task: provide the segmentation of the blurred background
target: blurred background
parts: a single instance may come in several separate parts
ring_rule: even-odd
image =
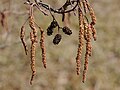
[[[22,3],[26,0],[0,0],[0,90],[120,90],[120,36],[120,0],[89,0],[91,4],[95,11],[97,18],[96,31],[97,29],[97,42],[92,41],[93,48],[92,57],[90,57],[89,64],[89,69],[87,73],[87,79],[84,84],[81,82],[82,78],[82,74],[79,76],[76,75],[76,63],[75,58],[77,53],[78,35],[78,23],[77,16],[71,15],[69,27],[73,30],[73,34],[70,36],[63,35],[62,40],[58,46],[53,45],[52,41],[55,35],[48,37],[46,34],[46,38],[47,60],[47,69],[44,69],[42,64],[41,57],[41,50],[39,46],[37,46],[36,57],[36,64],[37,74],[33,82],[32,87],[29,83],[31,75],[30,60],[29,55],[27,56],[25,55],[23,47],[19,37],[21,27],[24,22],[28,16],[28,7]],[[35,10],[35,19],[38,24],[46,30],[52,19],[50,16],[45,16],[39,11]],[[56,8],[61,6],[66,0],[45,0],[43,1],[49,3],[52,7]],[[30,28],[26,24],[26,39],[29,35]],[[60,15],[55,15],[62,27],[63,25]],[[30,49],[30,42],[27,38],[27,43]],[[83,56],[82,63],[82,68],[84,61],[84,54]],[[40,33],[37,34],[40,35]]]

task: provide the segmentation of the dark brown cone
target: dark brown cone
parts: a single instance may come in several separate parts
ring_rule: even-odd
[[[55,45],[58,44],[59,44],[60,40],[61,42],[62,36],[59,34],[58,34],[54,37],[53,42]]]
[[[52,27],[48,27],[47,32],[48,37],[49,36],[52,35],[53,31],[53,28]]]
[[[70,30],[70,27],[69,29],[66,25],[65,27],[62,28],[64,29],[62,29],[65,34],[70,35],[72,34],[72,30]]]

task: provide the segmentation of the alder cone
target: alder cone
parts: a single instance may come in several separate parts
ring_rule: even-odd
[[[47,29],[47,34],[48,36],[52,35],[53,31],[53,29],[57,27],[58,25],[57,21],[53,20],[50,25]]]
[[[52,28],[56,28],[58,25],[57,21],[53,20],[51,23],[50,27]]]
[[[65,34],[70,35],[72,34],[72,31],[70,29],[70,27],[69,29],[66,25],[65,27],[62,28],[64,29],[62,29]]]
[[[53,31],[53,28],[52,27],[48,27],[47,30],[47,34],[48,36],[52,35]]]
[[[59,34],[58,34],[54,37],[53,42],[55,45],[58,44],[59,44],[60,40],[61,42],[62,36]]]

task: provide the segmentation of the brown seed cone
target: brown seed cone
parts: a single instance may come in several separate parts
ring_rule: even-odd
[[[79,42],[77,54],[76,61],[77,65],[76,72],[77,70],[77,75],[81,74],[80,73],[81,61],[82,52],[84,39],[84,35],[83,24],[83,15],[81,10],[79,6],[78,8],[78,12],[79,26]]]
[[[32,82],[33,80],[35,75],[36,75],[35,62],[35,55],[36,43],[34,39],[34,35],[32,31],[30,34],[31,44],[31,66],[32,74],[31,78],[30,83],[32,86]]]
[[[40,42],[40,46],[42,51],[42,61],[45,69],[46,67],[46,55],[45,42],[45,34],[42,28],[40,28],[41,36]]]
[[[20,37],[25,51],[25,52],[27,56],[28,50],[25,40],[25,28],[24,24],[21,28]]]

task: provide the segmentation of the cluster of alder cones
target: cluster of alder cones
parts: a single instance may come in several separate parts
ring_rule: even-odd
[[[45,40],[45,32],[46,32],[48,36],[51,36],[54,32],[54,28],[58,27],[58,32],[55,36],[53,40],[53,42],[56,46],[61,41],[62,37],[60,33],[59,34],[59,30],[62,30],[63,33],[67,35],[71,35],[72,34],[72,30],[68,27],[67,26],[61,27],[60,27],[53,14],[51,13],[61,14],[63,19],[62,20],[63,22],[65,17],[64,14],[66,13],[73,12],[77,10],[79,23],[79,36],[78,41],[79,39],[77,55],[76,60],[76,67],[77,75],[81,74],[80,73],[81,67],[81,62],[82,52],[84,44],[84,41],[86,41],[86,49],[84,65],[83,73],[83,77],[82,82],[84,83],[86,78],[86,74],[88,67],[88,63],[90,55],[91,57],[92,47],[91,43],[92,37],[95,41],[96,39],[96,31],[94,27],[94,26],[96,23],[96,18],[93,10],[88,1],[89,0],[66,0],[65,4],[60,8],[56,10],[49,5],[38,0],[33,0],[36,2],[30,2],[32,1],[28,0],[24,3],[27,4],[28,4],[30,8],[29,9],[29,16],[28,18],[21,28],[21,30],[20,37],[25,50],[26,55],[28,54],[28,50],[27,45],[25,41],[25,25],[27,21],[29,21],[29,25],[31,29],[30,35],[31,45],[30,52],[32,76],[31,77],[30,84],[32,84],[33,79],[36,74],[35,63],[35,58],[36,44],[38,43],[37,32],[37,28],[35,27],[39,27],[38,28],[41,33],[40,43],[42,54],[42,61],[45,68],[46,68],[46,52],[44,40]],[[52,22],[51,22],[46,31],[45,31],[39,26],[35,23],[33,12],[33,8],[36,7],[45,15],[49,15],[44,11],[48,10],[53,18]],[[71,6],[71,9],[67,10],[68,5],[69,6]],[[91,21],[88,18],[88,14],[90,15]],[[45,9],[47,10],[44,10]]]
[[[72,34],[72,30],[71,30],[66,26],[62,27],[64,28],[59,27],[58,23],[56,22],[58,21],[53,20],[50,25],[47,29],[47,34],[48,36],[52,35],[52,34],[54,30],[54,28],[58,27],[58,34],[56,34],[53,40],[53,44],[57,45],[57,43],[58,45],[61,40],[62,38],[62,36],[63,35],[59,34],[59,30],[62,29],[63,32],[67,35],[71,35]]]

